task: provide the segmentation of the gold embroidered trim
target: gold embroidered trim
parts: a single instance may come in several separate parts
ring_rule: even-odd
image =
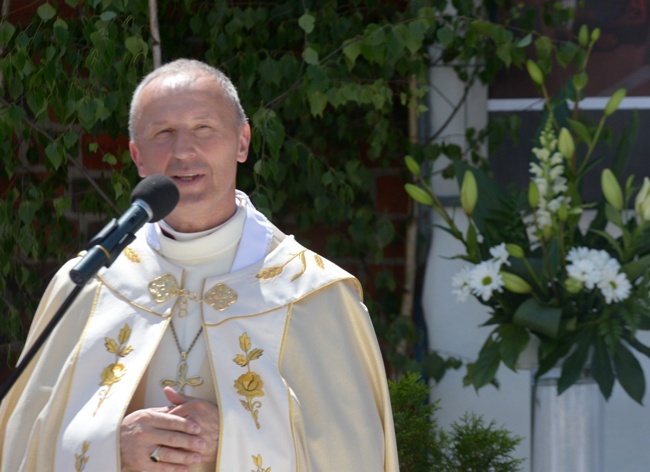
[[[225,284],[217,284],[207,292],[203,298],[199,294],[192,292],[187,289],[181,289],[173,274],[165,274],[156,278],[149,283],[148,288],[153,300],[158,303],[162,303],[178,296],[178,316],[185,317],[188,313],[188,301],[205,302],[217,311],[223,311],[236,302],[239,295]]]
[[[253,461],[253,462],[257,468],[258,469],[252,470],[250,471],[253,472],[271,472],[271,467],[265,468],[263,466],[263,460],[261,454],[256,455],[258,456],[253,455],[251,456]]]
[[[125,357],[133,351],[133,347],[127,344],[131,334],[131,328],[126,323],[119,333],[117,341],[109,337],[105,337],[105,345],[108,352],[115,355],[115,362],[110,364],[104,368],[100,375],[101,381],[99,385],[102,387],[99,394],[99,402],[93,416],[95,415],[105,399],[109,397],[112,386],[120,381],[126,372],[126,368],[124,364],[118,362],[119,359]]]
[[[293,282],[304,274],[307,268],[307,259],[305,254],[307,251],[306,249],[294,255],[282,265],[276,266],[272,266],[261,271],[256,276],[257,279],[271,279],[279,276],[290,262],[296,258],[299,258],[301,263],[301,269],[291,278],[291,282]],[[322,270],[325,268],[323,258],[317,254],[313,254],[314,263]]]
[[[243,407],[251,413],[257,429],[261,428],[258,417],[259,415],[259,409],[263,404],[258,400],[252,400],[255,398],[264,396],[263,387],[263,382],[260,376],[250,369],[250,363],[254,360],[259,359],[263,353],[263,350],[258,348],[252,349],[251,340],[245,331],[239,338],[240,347],[245,354],[238,354],[233,360],[237,365],[247,368],[247,372],[243,374],[235,381],[234,386],[238,394],[245,397],[247,400],[240,400]]]
[[[75,453],[75,472],[82,472],[87,464],[90,458],[86,456],[90,446],[90,442],[85,441],[82,446],[82,450],[81,454]]]
[[[236,302],[238,298],[238,294],[233,290],[224,284],[217,284],[204,295],[203,300],[214,309],[219,311],[223,311]]]
[[[156,278],[149,283],[148,288],[153,300],[158,303],[163,303],[179,295],[180,293],[180,288],[175,278],[172,274],[165,274]]]
[[[141,259],[135,250],[134,251],[131,247],[127,247],[124,251],[125,257],[130,261],[134,263],[140,263]]]

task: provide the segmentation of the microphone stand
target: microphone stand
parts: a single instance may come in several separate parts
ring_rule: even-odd
[[[24,371],[29,363],[35,356],[40,348],[60,321],[67,310],[77,297],[83,288],[83,285],[76,285],[64,301],[48,324],[27,352],[23,356],[21,360],[7,380],[0,389],[0,402],[2,401]]]
[[[113,262],[116,255],[121,253],[123,249],[135,239],[134,234],[130,233],[116,235],[117,220],[113,219],[88,244],[89,249],[82,259],[70,272],[70,277],[75,285],[73,289],[56,312],[48,324],[30,348],[24,354],[12,373],[0,389],[0,403],[2,401],[21,375],[63,317],[65,313],[77,297],[88,280],[97,273],[102,266],[109,267]]]

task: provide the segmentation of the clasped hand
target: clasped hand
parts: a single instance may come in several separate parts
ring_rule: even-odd
[[[122,467],[130,470],[158,472],[187,472],[190,465],[216,461],[217,446],[219,435],[219,416],[217,406],[205,400],[191,397],[175,391],[170,387],[165,387],[164,392],[172,407],[150,408],[134,411],[123,419],[120,431],[120,444]],[[150,455],[158,447],[159,462],[155,463],[150,459]]]

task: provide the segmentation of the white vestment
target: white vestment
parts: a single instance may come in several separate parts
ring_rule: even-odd
[[[52,335],[0,406],[0,442],[1,472],[120,471],[119,428],[122,418],[134,409],[167,405],[159,381],[177,378],[180,356],[169,329],[170,319],[177,330],[180,347],[186,351],[201,326],[203,331],[188,356],[184,378],[203,377],[203,385],[186,388],[185,393],[212,401],[219,406],[220,434],[216,464],[199,466],[191,470],[240,471],[398,471],[396,444],[384,367],[371,322],[362,302],[359,282],[342,269],[298,244],[292,237],[283,235],[238,192],[241,209],[235,216],[231,227],[241,223],[243,230],[230,262],[228,252],[215,251],[216,266],[227,266],[232,270],[206,269],[205,260],[188,261],[181,253],[182,266],[162,248],[159,229],[149,223],[113,264],[86,285]],[[68,275],[77,258],[63,266],[46,290],[28,336],[27,347],[33,342],[73,287]],[[205,277],[198,281],[195,273],[207,270]]]

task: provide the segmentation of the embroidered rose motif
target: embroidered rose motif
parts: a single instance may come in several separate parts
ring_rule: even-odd
[[[248,397],[259,397],[264,396],[264,392],[262,390],[263,386],[263,382],[260,376],[254,372],[247,372],[238,378],[235,383],[235,387],[240,395]]]
[[[93,415],[95,415],[104,401],[110,394],[111,388],[123,378],[126,372],[126,366],[118,361],[127,356],[133,351],[133,347],[128,344],[131,333],[131,327],[126,323],[119,331],[117,340],[107,337],[105,339],[105,346],[108,352],[115,356],[115,361],[103,369],[100,375],[101,382],[98,384],[102,387],[99,392],[99,401],[96,409]]]
[[[234,387],[239,395],[244,396],[247,400],[240,400],[243,407],[250,412],[255,422],[257,429],[261,427],[258,420],[259,410],[262,406],[261,401],[253,401],[254,398],[264,396],[262,379],[258,374],[251,370],[250,363],[255,360],[259,359],[263,354],[263,350],[258,348],[252,348],[251,340],[245,332],[239,338],[240,347],[244,354],[239,354],[232,360],[238,365],[247,369],[247,372],[238,377],[234,383]]]
[[[121,380],[125,373],[126,369],[124,365],[119,363],[113,363],[108,366],[102,371],[101,376],[102,380],[100,384],[102,386],[109,386]]]

